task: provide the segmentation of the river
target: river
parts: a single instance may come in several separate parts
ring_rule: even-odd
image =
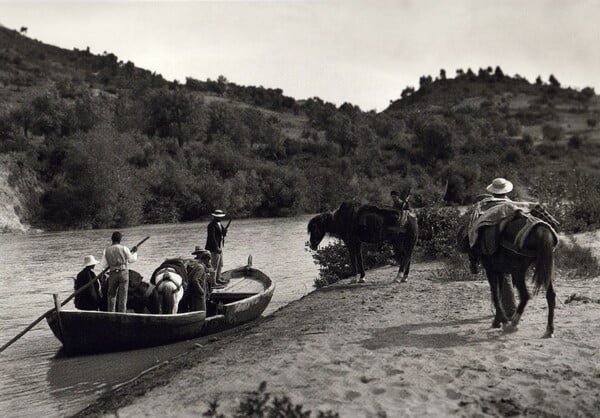
[[[19,340],[0,354],[0,417],[22,417],[33,416],[56,417],[73,414],[95,400],[99,395],[116,386],[133,378],[143,371],[189,349],[193,345],[189,341],[156,348],[98,355],[67,358],[58,355],[60,344],[43,320]],[[46,233],[6,234],[0,235],[0,344],[4,344],[52,306],[52,293],[58,293],[63,300],[73,291],[73,278],[79,272],[85,255],[92,254],[99,259],[105,246],[110,244],[111,230],[91,230]],[[249,254],[253,256],[253,265],[268,274],[276,283],[276,290],[265,315],[311,291],[317,269],[304,245],[307,238],[306,227],[310,215],[293,218],[233,220],[227,236],[224,255],[224,270],[245,264]],[[206,234],[206,223],[187,223],[185,224],[140,226],[121,230],[124,244],[132,246],[146,236],[152,237],[139,249],[139,259],[132,267],[148,279],[153,270],[166,258],[180,256],[188,257],[196,245],[204,245]],[[65,308],[73,308],[71,302]]]

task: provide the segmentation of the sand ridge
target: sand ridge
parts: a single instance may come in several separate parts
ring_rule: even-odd
[[[573,293],[591,298],[597,297],[600,280],[554,280],[558,297],[554,339],[540,339],[545,329],[547,309],[544,294],[534,295],[526,310],[517,333],[509,334],[490,328],[492,318],[488,285],[486,281],[444,282],[434,278],[429,265],[417,264],[407,283],[394,285],[395,267],[368,271],[366,284],[350,284],[346,281],[312,293],[253,324],[225,334],[197,340],[193,350],[109,394],[80,414],[127,417],[148,416],[184,417],[199,416],[207,409],[209,401],[219,397],[222,411],[230,416],[244,394],[257,388],[261,381],[267,381],[267,390],[276,396],[286,394],[312,411],[332,409],[344,417],[452,416],[595,416],[600,410],[600,304],[564,301]]]

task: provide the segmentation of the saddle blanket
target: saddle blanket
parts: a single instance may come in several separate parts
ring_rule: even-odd
[[[387,206],[365,205],[360,208],[358,215],[358,225],[362,233],[370,235],[368,241],[378,241],[382,239],[383,235],[387,232],[393,232],[398,233],[405,232],[410,210],[399,210],[395,208]]]
[[[151,277],[150,282],[151,284],[156,285],[156,276],[159,271],[168,268],[174,270],[178,275],[182,277],[183,281],[182,285],[186,290],[187,286],[187,272],[185,264],[183,260],[179,259],[167,259],[154,271]]]
[[[555,240],[555,246],[558,242],[558,235],[554,229],[549,223],[534,216],[530,213],[538,206],[538,203],[530,202],[515,202],[508,199],[488,198],[477,203],[474,207],[471,216],[468,231],[469,244],[472,249],[475,246],[480,235],[482,235],[481,249],[484,254],[490,254],[495,252],[500,235],[508,223],[519,213],[523,215],[527,221],[525,225],[517,235],[513,243],[516,249],[523,249],[525,240],[530,232],[536,225],[543,224],[547,226],[553,233]]]

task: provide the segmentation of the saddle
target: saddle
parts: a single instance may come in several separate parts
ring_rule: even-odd
[[[182,288],[183,287],[185,292],[187,288],[187,271],[185,263],[182,259],[178,258],[173,259],[168,259],[163,262],[153,273],[150,280],[150,284],[156,285],[156,277],[158,273],[166,269],[170,269],[183,278]]]
[[[385,238],[385,234],[406,232],[406,225],[408,221],[409,210],[399,210],[390,206],[380,206],[372,204],[360,206],[357,215],[357,224],[359,229],[359,233],[363,238],[365,242],[378,242]]]

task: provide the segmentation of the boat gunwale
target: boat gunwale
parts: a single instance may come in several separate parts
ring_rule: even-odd
[[[268,287],[266,287],[261,291],[247,298],[245,298],[229,303],[222,305],[225,307],[231,307],[239,304],[246,303],[255,299],[262,298],[268,295],[273,293],[275,288],[275,282],[267,275],[258,269],[246,266],[247,267],[241,267],[227,271],[226,273],[232,274],[236,271],[255,272],[259,274],[257,279],[264,283],[268,283]],[[234,292],[226,292],[218,292],[221,294],[236,293]]]

